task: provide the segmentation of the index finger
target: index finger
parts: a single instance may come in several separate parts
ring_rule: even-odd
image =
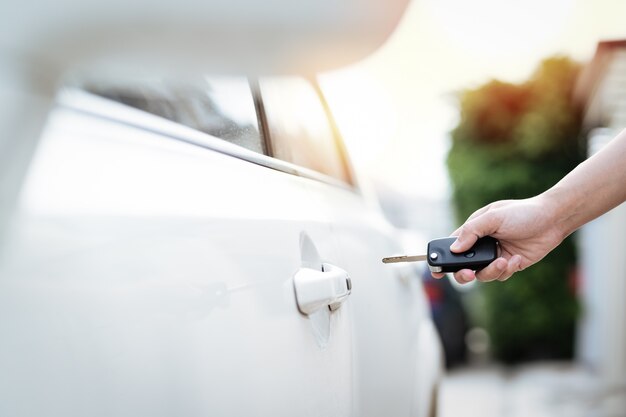
[[[458,234],[456,241],[450,246],[450,251],[457,253],[463,252],[469,250],[476,242],[480,238],[494,233],[498,227],[498,219],[489,211],[471,220],[469,220],[457,230]]]

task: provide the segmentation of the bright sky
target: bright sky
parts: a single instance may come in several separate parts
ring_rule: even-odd
[[[591,60],[598,40],[626,39],[626,0],[413,0],[400,26],[385,45],[366,60],[352,66],[323,76],[321,81],[351,153],[354,164],[369,176],[393,186],[404,193],[443,199],[449,192],[445,159],[449,141],[448,132],[456,125],[457,111],[454,92],[479,85],[492,78],[516,82],[528,77],[541,59],[556,54],[565,54],[580,61]]]

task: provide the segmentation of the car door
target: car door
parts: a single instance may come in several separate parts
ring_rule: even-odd
[[[380,262],[383,257],[404,252],[394,239],[394,232],[376,208],[360,195],[334,188],[325,190],[325,209],[339,246],[339,264],[350,271],[353,284],[353,293],[350,300],[352,318],[355,365],[356,413],[362,416],[394,415],[399,416],[426,416],[434,406],[432,399],[436,394],[437,384],[441,370],[442,361],[438,338],[431,319],[420,279],[410,265],[387,265]]]
[[[261,79],[261,89],[270,127],[272,127],[272,111],[291,117],[274,117],[278,120],[270,136],[275,155],[324,175],[311,184],[311,192],[323,213],[320,217],[337,242],[338,250],[334,261],[350,273],[353,290],[347,306],[350,310],[353,339],[355,415],[364,416],[392,415],[397,416],[424,416],[435,409],[433,399],[441,366],[440,350],[420,280],[410,265],[382,265],[381,258],[399,252],[399,243],[394,240],[394,231],[381,214],[377,203],[355,184],[355,175],[350,168],[342,145],[320,91],[315,82],[297,78]],[[292,121],[302,119],[298,126],[284,125],[284,120]]]
[[[338,244],[330,232],[313,180],[294,166],[268,156],[266,128],[257,121],[262,112],[245,79],[207,79],[199,91],[158,83],[138,87],[91,85],[98,95],[72,90],[63,92],[50,118],[30,168],[0,261],[0,416],[110,416],[305,415],[344,416],[353,414],[353,382],[351,317],[349,308],[319,308],[307,315],[300,312],[292,278],[304,269],[323,281],[326,268],[339,265]]]

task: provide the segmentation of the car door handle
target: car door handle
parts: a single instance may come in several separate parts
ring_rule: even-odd
[[[294,283],[296,298],[299,310],[305,315],[309,315],[317,311],[322,308],[327,307],[333,311],[339,308],[341,304],[348,296],[351,292],[352,287],[350,278],[347,272],[340,268],[330,264],[324,263],[321,271],[315,269],[304,267],[300,268],[294,276]]]

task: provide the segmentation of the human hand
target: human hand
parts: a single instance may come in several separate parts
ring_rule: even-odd
[[[547,199],[541,195],[533,198],[521,200],[503,200],[488,205],[474,212],[462,226],[451,234],[458,238],[450,247],[452,252],[460,253],[470,249],[479,238],[488,235],[500,240],[500,256],[481,271],[475,272],[468,269],[463,269],[453,274],[456,281],[462,284],[477,279],[484,282],[496,280],[504,281],[516,272],[526,268],[540,260],[560,243],[565,238],[566,234],[560,230],[555,219],[556,208],[552,207]],[[442,278],[444,273],[432,273],[434,278]]]

